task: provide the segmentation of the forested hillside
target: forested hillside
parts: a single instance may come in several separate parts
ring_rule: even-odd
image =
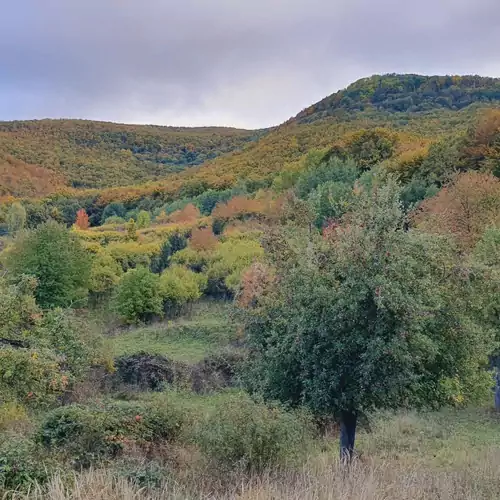
[[[177,172],[235,150],[259,136],[262,132],[223,128],[184,128],[131,125],[79,120],[40,120],[30,121],[0,122],[0,195],[29,196],[48,194],[66,186],[77,188],[102,187],[132,184],[160,178],[171,172]]]
[[[460,110],[474,103],[488,104],[500,101],[500,79],[469,75],[465,76],[426,76],[413,74],[403,75],[377,75],[359,80],[341,91],[327,97],[298,114],[293,120],[300,123],[309,123],[322,119],[333,117],[348,119],[358,112],[377,113],[418,113],[441,109]]]

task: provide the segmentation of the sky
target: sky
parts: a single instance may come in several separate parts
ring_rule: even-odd
[[[81,118],[120,122],[186,126],[214,125],[259,128],[279,124],[311,104],[361,78],[380,73],[469,74],[500,77],[500,0],[284,0],[3,0],[0,21],[0,120],[51,118]]]

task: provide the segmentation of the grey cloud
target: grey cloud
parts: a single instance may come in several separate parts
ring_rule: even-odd
[[[500,76],[497,48],[500,44],[500,3],[496,0],[422,0],[418,3],[400,0],[201,0],[73,0],[18,0],[5,7],[0,23],[0,119],[65,116],[121,121],[187,125],[216,124],[256,127],[279,123],[313,102],[359,78],[377,72],[476,73]]]

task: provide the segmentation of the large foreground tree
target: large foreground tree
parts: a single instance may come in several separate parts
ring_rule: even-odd
[[[472,278],[479,280],[461,260],[450,239],[407,229],[407,222],[399,201],[399,188],[392,181],[368,194],[358,195],[357,208],[319,236],[306,224],[301,227],[297,223],[271,231],[266,240],[271,270],[266,279],[253,279],[251,270],[245,277],[246,330],[253,358],[251,379],[255,388],[268,397],[296,405],[307,405],[316,415],[337,417],[341,424],[341,457],[348,460],[353,454],[357,419],[376,409],[436,406],[461,403],[478,396],[491,388],[491,375],[484,370],[488,355],[494,347],[494,332],[481,324],[477,304],[481,297],[473,293]],[[254,295],[248,287],[257,287]]]

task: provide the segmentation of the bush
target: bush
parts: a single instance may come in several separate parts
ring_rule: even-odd
[[[115,307],[118,313],[123,320],[128,323],[138,323],[142,321],[148,321],[157,316],[162,316],[163,312],[163,303],[160,291],[160,280],[159,276],[152,273],[146,268],[141,268],[129,270],[121,279],[118,285],[114,299]]]
[[[315,163],[308,167],[300,176],[295,187],[295,191],[300,198],[306,199],[311,192],[321,185],[328,182],[335,182],[349,185],[353,185],[360,172],[355,163],[351,160],[344,161],[335,157],[331,157],[328,161],[324,161],[318,164]]]
[[[109,244],[106,251],[121,266],[123,271],[142,266],[149,266],[152,259],[160,253],[160,246],[156,243],[151,243],[141,244],[135,241],[127,241],[125,242],[116,242]]]
[[[103,223],[103,225],[107,225],[124,224],[126,223],[126,220],[124,218],[114,215],[116,216],[111,216],[105,219]]]
[[[230,400],[225,400],[199,427],[196,432],[196,440],[203,452],[220,466],[227,468],[237,467],[249,470],[261,470],[266,467],[283,463],[295,457],[305,448],[312,433],[312,425],[308,417],[286,411],[277,407],[270,407],[253,402],[247,395],[241,394]]]
[[[126,216],[126,210],[125,206],[121,203],[113,202],[106,206],[102,214],[102,220],[107,220],[108,218],[115,217],[122,219]]]
[[[116,374],[117,379],[125,384],[136,385],[143,389],[160,390],[165,382],[172,383],[176,376],[175,365],[164,356],[145,353],[138,353],[131,355],[124,355],[119,357],[115,360]]]
[[[48,348],[59,358],[61,366],[74,377],[79,378],[86,374],[90,368],[100,356],[101,338],[85,323],[70,310],[55,309],[46,313],[42,319],[39,328],[33,332],[39,344]]]
[[[187,244],[187,239],[182,234],[174,233],[168,237],[161,247],[159,255],[152,258],[151,265],[151,270],[156,273],[160,273],[168,267],[171,259],[174,254],[186,248]]]
[[[123,459],[116,462],[113,467],[113,471],[116,476],[124,478],[135,486],[141,488],[150,489],[157,489],[163,487],[169,478],[169,469],[156,461],[145,461],[141,458],[135,457],[124,457]]]
[[[210,253],[202,251],[197,251],[192,248],[188,247],[178,252],[172,256],[171,261],[172,264],[176,264],[183,265],[195,272],[199,273],[204,270],[210,258]]]
[[[245,359],[245,351],[226,348],[207,357],[193,367],[191,371],[191,387],[194,392],[199,393],[206,393],[224,388],[237,386],[238,382],[238,377],[241,372]]]
[[[142,444],[163,440],[172,441],[178,437],[182,429],[184,416],[182,412],[170,404],[122,401],[106,401],[91,406],[73,405],[57,408],[46,415],[38,431],[38,439],[46,448],[65,453],[71,458],[74,466],[88,466],[97,461],[119,455],[126,445],[131,443]]]
[[[140,229],[149,227],[151,224],[151,216],[148,211],[142,210],[138,213],[137,218],[137,227]]]
[[[226,296],[231,296],[237,289],[239,285],[243,271],[254,262],[262,258],[264,251],[259,242],[250,240],[240,239],[229,239],[218,245],[207,268],[208,287],[206,293],[215,297]]]
[[[8,340],[13,344],[24,345],[25,337],[25,332],[35,326],[40,316],[40,310],[35,301],[34,294],[37,283],[37,279],[23,275],[20,280],[14,284],[9,283],[0,277],[0,336],[4,343]]]
[[[21,489],[25,490],[35,483],[44,484],[57,469],[55,463],[51,460],[45,457],[35,442],[29,439],[9,436],[0,443],[0,489],[5,491]]]
[[[33,406],[46,405],[54,402],[58,396],[64,392],[69,382],[68,374],[61,371],[60,360],[52,351],[45,349],[35,349],[6,347],[0,349],[0,393],[4,401],[17,401]]]

